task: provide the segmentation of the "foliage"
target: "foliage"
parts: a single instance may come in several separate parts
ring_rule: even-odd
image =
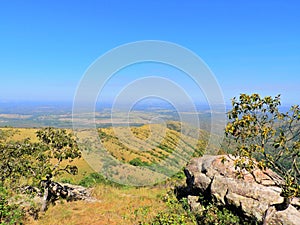
[[[300,195],[300,189],[299,182],[300,176],[299,165],[300,149],[300,109],[298,105],[292,106],[288,111],[283,113],[278,109],[281,103],[279,95],[273,98],[269,96],[263,98],[256,94],[249,95],[245,94],[241,94],[239,99],[232,98],[232,108],[228,113],[228,117],[229,121],[226,127],[225,134],[236,142],[234,155],[239,156],[235,162],[240,171],[245,170],[251,173],[257,167],[261,169],[271,168],[285,179],[285,184],[281,185],[283,189],[282,195],[287,198]]]
[[[0,142],[0,167],[1,171],[0,178],[0,183],[12,186],[17,186],[25,180],[29,181],[34,184],[36,184],[47,174],[57,175],[63,171],[73,174],[76,174],[77,168],[68,164],[63,167],[60,165],[62,161],[71,161],[75,158],[79,158],[81,156],[74,138],[64,130],[49,128],[45,128],[38,131],[37,136],[40,141],[35,143],[31,142],[29,138],[21,141],[14,141],[8,140],[8,133],[1,135],[2,139]],[[52,165],[54,161],[56,164]]]
[[[93,172],[95,173],[91,173],[83,178],[78,184],[85,187],[92,187],[97,185],[98,184],[102,184],[111,186],[116,187],[126,187],[125,185],[119,184],[109,180],[99,173]]]
[[[41,178],[45,173],[50,172],[49,168],[50,164],[45,154],[45,146],[38,143],[30,143],[28,139],[24,140],[15,142],[10,141],[0,143],[0,166],[1,172],[0,177],[0,181],[3,185],[5,184],[11,187],[14,187],[20,185],[19,181],[23,178],[27,178],[33,182],[35,182]]]
[[[184,173],[184,168],[182,168],[182,169],[171,177],[174,179],[182,180],[186,178],[185,174]]]
[[[72,135],[65,130],[61,129],[45,128],[38,131],[37,134],[39,141],[33,143],[29,138],[19,141],[15,141],[10,138],[13,133],[11,130],[1,130],[0,135],[0,166],[1,208],[1,220],[5,220],[14,221],[21,218],[18,207],[9,202],[5,190],[9,190],[12,195],[17,193],[22,186],[29,185],[37,186],[45,175],[48,178],[59,174],[64,171],[75,175],[78,171],[76,166],[72,166],[67,163],[81,156],[81,154]],[[65,161],[64,166],[60,165]]]
[[[139,158],[135,158],[130,161],[129,162],[130,165],[137,166],[149,166],[149,163],[143,161]]]
[[[55,166],[53,167],[51,172],[55,175],[59,174],[63,171],[74,175],[78,173],[78,168],[75,166],[68,165],[64,167],[65,168],[60,167],[62,161],[67,161],[72,162],[76,158],[81,158],[81,153],[77,145],[76,141],[72,135],[72,133],[67,133],[66,129],[55,129],[50,127],[46,128],[37,131],[37,136],[42,143],[48,147],[47,152],[48,161],[49,160],[55,159],[57,162]]]
[[[154,225],[180,225],[197,224],[196,221],[195,215],[190,211],[186,198],[180,199],[182,200],[177,200],[176,196],[170,191],[163,197],[163,200],[167,206],[167,209],[157,214],[153,221],[149,224]]]
[[[200,224],[209,224],[213,225],[220,224],[225,225],[238,224],[242,224],[246,225],[251,224],[257,224],[257,222],[255,221],[240,215],[236,214],[234,209],[228,209],[221,205],[217,205],[213,200],[214,199],[208,199],[203,195],[201,193],[198,200],[200,204],[199,208],[195,214],[196,219],[199,225]]]
[[[4,225],[17,224],[21,221],[23,214],[22,216],[22,211],[19,209],[17,205],[13,204],[8,204],[9,195],[7,190],[4,187],[0,185],[0,225]]]
[[[186,197],[184,197],[179,200],[176,197],[170,190],[163,198],[163,200],[167,206],[167,210],[158,213],[154,219],[150,224],[153,225],[177,225],[186,224],[184,225],[193,224],[220,224],[224,225],[237,224],[250,224],[236,215],[231,211],[223,207],[218,206],[211,201],[206,200],[203,196],[199,196],[199,201],[202,207],[197,211],[194,212],[190,210],[190,206]]]

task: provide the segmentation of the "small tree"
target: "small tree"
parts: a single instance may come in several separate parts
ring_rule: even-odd
[[[74,138],[71,133],[69,133],[64,129],[45,128],[37,131],[37,137],[39,138],[39,142],[31,142],[29,138],[21,141],[13,141],[8,139],[12,131],[1,131],[0,136],[0,167],[1,171],[0,176],[0,181],[4,186],[6,182],[7,185],[12,187],[20,185],[20,179],[23,178],[34,185],[41,180],[45,175],[50,174],[53,176],[60,174],[62,172],[67,172],[73,174],[77,174],[77,167],[69,164],[73,159],[81,157],[81,154]],[[64,166],[60,165],[65,160]]]
[[[76,158],[81,158],[81,153],[77,145],[74,137],[64,129],[45,128],[37,131],[38,142],[33,142],[28,139],[20,141],[14,141],[9,138],[13,134],[13,130],[0,130],[0,187],[9,190],[10,194],[16,192],[20,186],[29,185],[36,186],[40,184],[43,189],[44,195],[42,210],[46,209],[48,201],[52,199],[50,187],[58,184],[51,181],[51,178],[63,172],[66,172],[74,175],[77,174],[78,170],[76,166],[70,164],[70,162]],[[45,180],[42,178],[44,177],[48,178]]]
[[[245,94],[241,94],[239,99],[232,98],[232,108],[228,113],[228,117],[229,121],[225,130],[225,134],[236,142],[234,155],[238,156],[235,162],[236,166],[240,169],[244,169],[251,173],[257,167],[263,170],[269,168],[276,172],[284,178],[285,184],[280,186],[282,187],[282,195],[285,199],[286,208],[288,206],[292,197],[300,195],[300,187],[299,183],[300,179],[299,163],[300,151],[300,109],[298,105],[293,106],[286,112],[282,112],[278,109],[281,103],[279,95],[273,98],[269,96],[263,98],[256,94],[249,95]]]

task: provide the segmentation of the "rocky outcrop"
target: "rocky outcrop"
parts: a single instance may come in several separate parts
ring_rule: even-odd
[[[41,186],[44,188],[43,203],[40,211],[44,211],[48,208],[47,207],[50,202],[54,204],[56,201],[60,199],[60,198],[65,199],[68,201],[76,201],[78,200],[93,201],[93,199],[91,196],[90,190],[84,187],[76,185],[67,184],[63,184],[49,180],[44,180],[46,181],[41,182]]]
[[[212,156],[207,155],[200,158],[193,158],[184,171],[187,178],[188,201],[192,209],[197,210],[199,203],[197,203],[197,198],[191,196],[196,196],[200,192],[213,198],[217,203],[239,211],[239,213],[249,217],[254,218],[258,221],[265,224],[276,224],[295,225],[300,224],[300,213],[297,209],[299,206],[299,200],[295,198],[288,208],[281,210],[276,206],[281,204],[284,200],[280,195],[282,190],[278,185],[284,183],[280,176],[268,169],[263,171],[259,169],[254,170],[252,174],[243,171],[243,178],[237,178],[237,171],[234,165],[234,157],[230,155]]]
[[[21,210],[27,215],[37,219],[40,211],[46,211],[50,203],[55,204],[57,200],[63,199],[67,201],[76,201],[81,200],[89,202],[94,202],[99,200],[92,197],[91,192],[92,189],[83,187],[78,185],[74,185],[66,183],[60,183],[49,180],[41,181],[41,186],[43,187],[44,193],[38,188],[31,186],[25,186],[19,189],[20,194],[16,198],[12,198],[9,203],[19,205]]]

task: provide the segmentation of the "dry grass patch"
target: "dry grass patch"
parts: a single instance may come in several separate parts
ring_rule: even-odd
[[[165,190],[156,188],[118,188],[100,184],[93,189],[93,194],[100,202],[72,202],[66,203],[66,202],[50,207],[48,211],[37,221],[28,221],[27,224],[38,225],[52,225],[54,224],[69,225],[104,224],[138,224],[141,222],[148,222],[154,218],[160,211],[164,210],[166,206],[161,201],[161,195],[165,194]]]
[[[39,130],[35,128],[0,128],[1,130],[6,131],[11,131],[13,132],[13,136],[9,137],[8,136],[8,140],[16,141],[20,141],[26,139],[26,138],[30,138],[30,140],[36,142],[38,140],[36,136],[36,132]]]

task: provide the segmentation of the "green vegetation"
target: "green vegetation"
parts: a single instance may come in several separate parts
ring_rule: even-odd
[[[80,180],[78,184],[85,187],[94,187],[100,184],[107,185],[113,187],[126,187],[126,186],[116,183],[113,182],[109,180],[99,173],[93,172],[86,176],[81,180]]]
[[[199,208],[197,212],[191,211],[186,197],[182,198],[178,200],[175,195],[170,189],[162,198],[166,208],[164,211],[158,213],[150,223],[140,223],[146,225],[146,224],[157,225],[175,225],[205,224],[220,224],[224,225],[239,224],[245,224],[243,225],[252,224],[256,224],[255,221],[249,221],[237,215],[232,211],[229,210],[224,207],[215,205],[211,200],[205,199],[203,195],[199,196]]]
[[[12,188],[18,187],[21,185],[36,185],[40,182],[42,178],[48,174],[52,174],[54,176],[66,172],[72,174],[77,174],[77,167],[72,165],[66,164],[62,165],[62,161],[71,162],[73,159],[81,157],[81,154],[72,135],[65,130],[50,128],[45,128],[38,131],[37,134],[38,142],[31,142],[29,138],[19,141],[9,140],[8,137],[14,133],[13,130],[1,130],[0,149],[1,152],[0,157],[0,168],[2,172],[0,175],[0,182],[2,186],[6,186]]]
[[[46,175],[56,176],[64,172],[72,174],[76,174],[78,170],[76,166],[66,163],[62,166],[62,162],[71,162],[74,158],[79,158],[81,154],[72,135],[65,130],[61,129],[45,128],[38,131],[36,135],[39,141],[37,142],[31,142],[29,138],[22,140],[15,141],[8,138],[15,133],[14,130],[1,130],[0,135],[0,166],[1,172],[0,176],[1,206],[1,213],[0,222],[4,224],[8,221],[13,221],[21,218],[20,210],[13,201],[10,205],[7,198],[14,195],[18,195],[20,188],[29,185],[38,186],[39,184]]]
[[[226,225],[237,224],[245,225],[252,224],[254,225],[259,224],[258,223],[250,218],[246,218],[241,216],[242,215],[238,215],[234,209],[228,209],[221,205],[217,205],[214,201],[213,199],[207,199],[204,195],[200,195],[198,200],[200,204],[200,209],[194,214],[196,219],[198,222],[198,224],[211,224],[209,225],[218,224]]]
[[[0,224],[3,225],[11,225],[20,223],[21,220],[22,222],[23,214],[23,213],[19,208],[17,204],[8,204],[9,197],[9,192],[4,187],[0,185]]]
[[[71,162],[75,159],[81,157],[81,152],[80,152],[74,137],[73,137],[72,133],[69,133],[64,129],[45,128],[37,131],[37,136],[43,145],[47,147],[42,159],[47,158],[46,163],[50,164],[48,170],[51,169],[50,173],[54,176],[63,173],[61,172],[66,172],[74,175],[78,173],[78,167],[69,164],[61,166],[63,161],[67,162]],[[53,167],[50,167],[54,160],[55,164]],[[39,159],[38,157],[38,161],[42,161]]]
[[[150,163],[144,162],[139,158],[135,158],[131,160],[130,159],[129,164],[130,164],[134,166],[148,166],[149,164]]]
[[[196,218],[194,214],[190,211],[186,198],[179,200],[177,200],[176,196],[170,191],[163,197],[163,201],[166,206],[167,206],[165,210],[161,212],[158,213],[153,220],[148,224],[155,225],[186,225],[197,224]]]

